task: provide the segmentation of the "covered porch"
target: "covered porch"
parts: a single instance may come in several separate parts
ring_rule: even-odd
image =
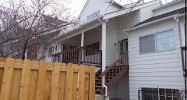
[[[57,53],[52,55],[52,60],[64,63],[71,63],[82,64],[93,65],[97,67],[101,67],[102,65],[103,59],[106,59],[106,51],[106,22],[103,22],[96,20],[81,26],[67,33],[56,39],[57,40],[59,40],[58,44],[58,48],[62,49]],[[104,36],[105,38],[103,38]],[[106,66],[105,64],[104,66]]]

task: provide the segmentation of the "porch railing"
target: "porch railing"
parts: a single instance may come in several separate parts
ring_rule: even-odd
[[[53,59],[53,61],[56,61],[64,63],[70,63],[85,64],[93,64],[97,66],[101,66],[102,62],[102,52],[101,50],[91,49],[93,48],[81,47],[76,47],[78,48],[70,49],[66,50],[60,53],[59,53],[52,55]]]
[[[110,66],[107,68],[106,69],[101,75],[102,76],[108,74],[106,75],[111,74],[118,73],[119,69],[120,71],[122,67],[121,66],[129,65],[128,64],[128,52],[124,52],[123,55]],[[111,73],[110,74],[110,70],[113,70],[111,69],[115,69],[115,72]],[[112,74],[112,76],[113,76],[113,75]]]

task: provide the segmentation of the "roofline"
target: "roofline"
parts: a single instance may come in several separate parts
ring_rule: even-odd
[[[184,13],[182,14],[177,14],[173,15],[160,19],[153,21],[140,25],[136,27],[135,27],[125,30],[122,31],[127,32],[138,29],[142,27],[147,26],[154,23],[162,21],[168,19],[176,17],[181,17],[185,15]]]
[[[124,8],[124,6],[113,0],[111,0],[111,3],[114,4],[118,5],[119,7]]]
[[[127,13],[128,13],[129,9],[133,8],[131,7],[129,7],[129,8],[116,11],[104,14],[103,18],[104,20],[112,18],[118,16],[123,15]],[[133,11],[135,11],[141,8],[139,7],[143,5],[145,6],[150,6],[151,4],[160,3],[160,0],[153,0],[149,2],[147,2],[136,6],[131,10]],[[117,15],[112,15],[112,14],[116,14]],[[145,5],[145,4],[146,4],[147,5]]]
[[[168,3],[164,4],[160,7],[153,9],[153,11],[160,9],[164,7],[166,7],[179,2],[183,0],[174,0],[176,1],[172,1]]]
[[[91,0],[87,0],[87,1],[81,11],[78,17],[79,20],[80,18],[80,16],[83,12],[88,4]]]
[[[79,20],[80,18],[80,17],[88,4],[91,0],[87,0],[87,2],[85,4],[78,17]],[[120,4],[113,0],[110,1],[113,6],[114,4],[114,3],[118,6],[122,8],[124,8],[124,6]],[[109,5],[110,5],[110,4],[109,3]]]

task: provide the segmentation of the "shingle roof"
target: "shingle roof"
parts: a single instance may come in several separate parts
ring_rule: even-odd
[[[132,27],[136,27],[143,24],[157,20],[162,18],[167,17],[172,15],[185,13],[185,8],[187,8],[187,7],[182,7],[184,8],[179,9],[169,12],[156,16],[150,18],[135,25]]]

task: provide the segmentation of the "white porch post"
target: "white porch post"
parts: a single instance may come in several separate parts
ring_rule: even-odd
[[[106,68],[106,21],[103,21],[102,24],[102,41],[101,39],[102,45],[102,72],[104,72]],[[102,76],[102,85],[105,89],[105,96],[107,96],[107,86],[105,84],[105,76]]]
[[[81,47],[85,46],[84,45],[84,32],[82,32],[81,37]]]
[[[81,37],[81,47],[84,47],[84,32],[82,32]],[[81,50],[81,55],[82,53],[81,57],[81,61],[85,60],[84,59],[83,55],[84,57],[84,52],[82,48]]]

